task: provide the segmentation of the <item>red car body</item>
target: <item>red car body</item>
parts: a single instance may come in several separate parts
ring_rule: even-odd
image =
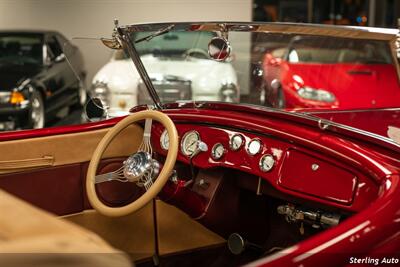
[[[268,87],[273,80],[279,80],[284,97],[286,108],[336,108],[340,109],[365,108],[380,108],[397,107],[399,104],[400,94],[400,90],[396,67],[391,64],[372,64],[350,63],[292,63],[280,58],[274,58],[271,53],[266,53],[263,64],[264,80]],[[336,99],[332,102],[325,102],[302,98],[297,91],[305,86],[325,90],[333,94]]]
[[[203,104],[201,109],[188,105],[176,109],[174,105],[163,111],[174,121],[180,134],[189,129],[196,129],[202,134],[205,142],[217,142],[224,133],[216,134],[227,126],[232,130],[246,129],[249,137],[259,136],[263,141],[268,142],[268,148],[282,145],[280,140],[284,140],[285,146],[298,147],[303,146],[319,157],[335,158],[352,169],[361,176],[351,194],[351,202],[346,201],[346,188],[349,181],[334,176],[329,178],[343,183],[309,181],[289,181],[286,185],[280,182],[279,167],[275,175],[271,176],[261,173],[256,166],[247,166],[244,153],[232,154],[220,162],[211,162],[205,154],[195,158],[192,163],[197,167],[207,169],[217,166],[235,168],[261,177],[278,191],[295,196],[357,213],[337,226],[322,232],[270,257],[263,258],[249,265],[253,266],[343,266],[349,264],[354,260],[369,257],[398,257],[400,242],[400,205],[399,162],[400,146],[373,136],[364,135],[340,125],[332,125],[327,128],[321,127],[321,123],[326,123],[328,118],[332,119],[335,114],[325,113],[318,114],[323,121],[316,118],[311,119],[293,114],[267,110],[246,106],[223,104]],[[15,175],[2,176],[1,187],[43,208],[61,215],[90,208],[84,199],[76,199],[75,207],[60,208],[61,203],[48,199],[45,187],[27,187],[23,184],[25,180],[17,180]],[[109,127],[118,122],[121,118],[82,125],[27,131],[4,133],[0,134],[0,141],[16,141],[22,139],[83,132]],[[185,188],[169,184],[163,191],[164,197],[193,217],[197,217],[207,211],[203,202],[192,192],[184,192]],[[163,128],[156,126],[153,130],[153,143],[155,151],[161,155],[165,154],[158,141]],[[64,184],[64,190],[73,192],[76,186],[82,187],[83,181]],[[377,129],[387,127],[391,122],[383,120],[373,126]],[[297,164],[292,166],[294,172],[299,172],[304,163],[301,159]],[[189,163],[187,158],[179,153],[178,162]],[[299,191],[291,189],[297,186],[304,187]],[[382,111],[387,115],[399,112]],[[146,107],[139,107],[132,111],[137,112]],[[332,196],[340,198],[345,201],[333,200]],[[277,140],[270,139],[265,136],[274,136]],[[379,116],[380,111],[375,111],[375,116]],[[53,180],[52,187],[58,186]],[[38,178],[36,185],[42,183]],[[355,116],[352,112],[347,116]]]

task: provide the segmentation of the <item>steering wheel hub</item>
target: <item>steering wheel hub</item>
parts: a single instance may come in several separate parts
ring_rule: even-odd
[[[133,182],[138,182],[142,180],[150,178],[153,179],[158,175],[160,167],[159,163],[156,160],[152,159],[151,154],[147,152],[140,151],[132,155],[125,161],[124,166],[125,164],[124,171],[124,175],[128,181]]]
[[[150,169],[152,164],[151,163],[152,159],[150,154],[146,152],[139,152],[132,155],[125,161],[124,174],[124,175],[129,181],[134,182],[138,181],[138,180],[146,174]]]

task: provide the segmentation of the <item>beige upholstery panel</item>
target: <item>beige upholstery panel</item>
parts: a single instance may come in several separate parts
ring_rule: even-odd
[[[154,253],[153,227],[152,208],[152,202],[142,209],[135,213],[128,216],[112,218],[103,216],[92,210],[77,214],[62,217],[76,223],[96,233],[107,241],[113,246],[130,254],[134,260],[137,260],[151,257]],[[225,242],[223,238],[209,230],[175,207],[158,200],[157,201],[158,227],[159,237],[159,245],[160,255],[164,255],[193,249],[221,244]]]
[[[51,136],[11,141],[0,142],[0,173],[8,173],[36,168],[45,167],[56,166],[89,161],[97,145],[108,130],[109,129],[102,129],[100,130]],[[103,158],[109,158],[129,155],[136,151],[142,141],[143,131],[141,127],[137,125],[131,125],[124,130],[113,140],[104,154]],[[26,163],[32,162],[32,166]],[[44,162],[40,166],[38,162]]]
[[[48,213],[38,209],[23,201],[1,190],[0,191],[0,266],[6,266],[10,267],[17,266],[99,266],[132,266],[127,256],[111,247],[103,240],[96,235],[74,224],[56,218]]]
[[[157,211],[159,240],[160,246],[159,245],[160,254],[163,255],[198,248],[217,245],[225,243],[225,239],[213,232],[209,230],[205,227],[174,206],[165,203],[161,201],[157,201]]]
[[[149,258],[154,254],[153,226],[152,211],[152,201],[148,205],[136,212],[130,215],[121,217],[109,217],[102,215],[94,210],[87,210],[81,213],[63,216],[62,218],[77,224],[90,230],[96,233],[104,239],[110,244],[115,247],[130,254],[133,260],[137,260]]]

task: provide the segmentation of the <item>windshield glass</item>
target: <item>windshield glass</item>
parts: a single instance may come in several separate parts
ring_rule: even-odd
[[[323,43],[319,37],[300,36],[296,36],[292,38],[287,50],[284,47],[285,51],[288,51],[284,58],[291,63],[312,63],[321,64],[325,63],[329,64],[344,63],[375,64],[391,64],[393,61],[391,51],[385,42],[380,41],[330,37],[325,37]]]
[[[30,34],[6,33],[2,33],[0,36],[0,63],[34,64],[43,64],[43,39],[41,35],[35,34]]]
[[[355,34],[344,37],[334,37],[327,34],[312,34],[288,32],[260,32],[230,31],[226,33],[231,50],[229,57],[221,62],[210,58],[208,45],[212,38],[223,34],[217,31],[184,31],[172,30],[167,33],[136,43],[135,46],[159,96],[162,103],[181,101],[216,101],[252,104],[276,108],[297,109],[361,109],[399,107],[400,93],[396,61],[389,39],[375,37],[371,34],[365,37]],[[138,104],[151,103],[145,88],[142,84],[139,91]],[[157,31],[131,32],[130,36],[133,42],[155,33]]]

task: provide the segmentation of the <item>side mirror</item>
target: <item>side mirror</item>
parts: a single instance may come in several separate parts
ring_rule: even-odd
[[[212,38],[208,45],[208,53],[211,58],[217,61],[223,61],[227,59],[230,55],[231,51],[231,47],[229,41],[224,38],[220,37],[216,37]]]
[[[103,103],[100,98],[91,98],[86,104],[84,110],[87,119],[92,122],[97,121],[103,120],[108,118],[107,109],[103,104]]]
[[[55,61],[56,63],[64,61],[66,58],[65,54],[63,53],[62,53],[54,59],[54,63]]]

